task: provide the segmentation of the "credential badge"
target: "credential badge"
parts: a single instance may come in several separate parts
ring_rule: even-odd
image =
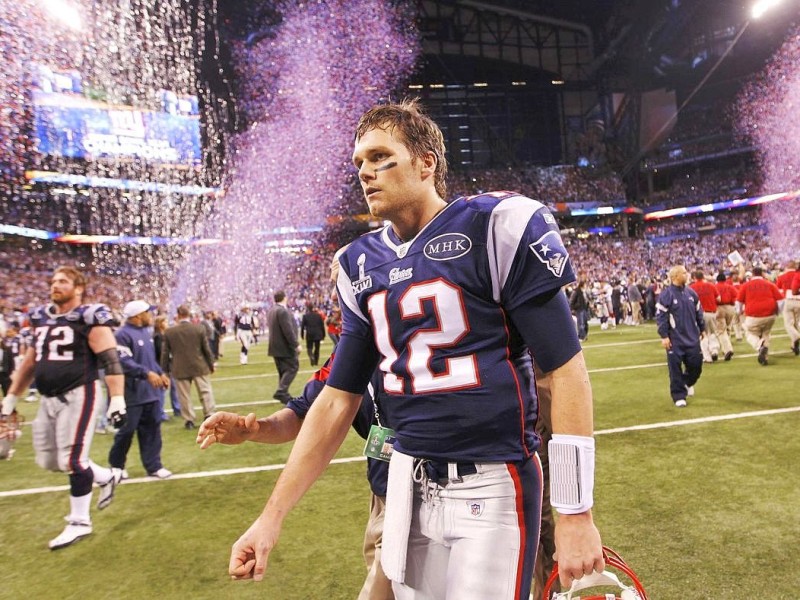
[[[568,258],[568,254],[565,249],[558,233],[554,231],[548,231],[535,242],[528,246],[534,254],[547,268],[551,272],[557,277],[562,277]]]

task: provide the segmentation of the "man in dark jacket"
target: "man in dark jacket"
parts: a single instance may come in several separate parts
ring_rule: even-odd
[[[215,403],[209,375],[214,372],[214,358],[202,325],[191,323],[191,312],[187,306],[182,305],[177,308],[178,323],[164,332],[164,344],[161,357],[161,366],[164,372],[175,379],[181,411],[181,415],[185,422],[185,429],[194,429],[196,417],[191,401],[191,386],[193,382],[198,390],[203,408],[204,418],[215,412]]]
[[[311,366],[317,366],[319,361],[320,347],[320,343],[325,337],[325,324],[323,316],[316,310],[313,303],[309,301],[306,304],[306,311],[301,320],[300,337],[306,341],[307,351]]]
[[[671,267],[669,273],[670,285],[663,290],[658,299],[656,317],[659,335],[663,346],[667,352],[671,396],[675,406],[681,408],[687,406],[686,397],[694,395],[694,385],[700,377],[703,361],[700,341],[705,329],[705,324],[702,306],[696,292],[686,286],[688,272],[683,265]]]
[[[150,303],[140,300],[135,300],[125,305],[123,312],[126,322],[115,334],[120,359],[125,377],[125,400],[128,418],[124,425],[117,431],[109,453],[109,463],[112,468],[125,469],[126,459],[134,434],[137,436],[142,463],[148,475],[163,479],[173,475],[168,469],[164,468],[161,459],[162,438],[161,433],[162,409],[160,404],[161,390],[169,386],[169,378],[164,375],[157,361],[151,326],[152,318]]]
[[[279,374],[279,381],[278,388],[272,397],[286,404],[292,397],[289,391],[289,387],[296,376],[299,369],[299,362],[298,355],[300,351],[297,335],[297,327],[293,316],[287,306],[288,302],[284,291],[277,291],[274,296],[275,305],[271,308],[267,316],[269,335],[268,354],[273,357]]]
[[[582,279],[570,295],[569,300],[570,309],[577,321],[578,338],[582,341],[588,340],[589,303],[586,294],[586,282]]]
[[[5,335],[0,340],[0,386],[3,396],[7,393],[11,383],[11,376],[15,368],[17,355],[19,357],[21,346],[21,341],[18,335],[18,326],[14,323],[8,325]]]

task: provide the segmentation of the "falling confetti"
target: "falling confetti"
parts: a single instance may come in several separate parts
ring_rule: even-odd
[[[798,117],[800,110],[800,29],[796,29],[787,38],[783,45],[751,83],[741,93],[736,109],[740,132],[748,138],[756,149],[757,159],[761,173],[762,187],[765,193],[779,193],[800,190],[800,127]],[[762,206],[762,212],[767,228],[770,245],[778,259],[782,262],[800,257],[800,199],[774,202]]]
[[[175,298],[199,289],[212,305],[271,300],[272,293],[291,278],[286,269],[303,269],[281,253],[264,251],[269,232],[284,231],[300,239],[305,239],[298,231],[323,227],[328,217],[339,213],[352,186],[350,159],[355,122],[365,109],[389,95],[412,71],[419,53],[412,18],[385,0],[318,0],[304,3],[287,2],[280,5],[281,22],[259,33],[255,42],[241,41],[234,48],[242,89],[240,104],[246,112],[250,128],[232,140],[225,194],[208,217],[203,235],[230,241],[226,245],[193,249],[187,266],[181,273]]]
[[[298,279],[325,279],[325,267],[316,263],[312,273],[303,273],[314,261],[272,251],[294,240],[319,243],[321,227],[352,203],[353,173],[349,163],[354,125],[359,115],[372,104],[390,96],[413,70],[419,52],[413,12],[406,4],[383,0],[289,0],[269,4],[274,19],[259,30],[222,40],[224,30],[216,0],[185,0],[102,2],[87,0],[17,0],[0,4],[0,29],[6,54],[0,64],[0,185],[7,196],[5,222],[65,233],[122,236],[141,239],[141,244],[99,244],[92,247],[94,270],[119,282],[123,294],[143,295],[171,305],[187,301],[203,307],[227,308],[244,301],[266,301],[274,290]],[[59,127],[59,115],[71,115],[64,105],[130,122],[131,135],[101,136],[88,145],[81,127]],[[202,117],[204,148],[183,157],[180,144],[199,146],[200,135],[187,128],[171,135],[179,141],[177,149],[146,134],[142,122],[175,114],[166,130]],[[237,82],[225,80],[222,85],[240,90],[236,97],[221,97],[196,75],[200,64],[226,74],[220,49],[224,44],[230,45]],[[65,184],[60,192],[52,184],[47,193],[26,188],[25,170],[114,182],[98,186]],[[219,243],[204,245],[148,245],[151,238],[172,238],[186,242],[211,239]],[[188,194],[169,187],[200,186],[225,192]],[[36,118],[52,126],[46,136],[29,135]],[[233,134],[225,116],[234,113],[241,132]],[[171,189],[154,192],[141,187],[154,183]]]

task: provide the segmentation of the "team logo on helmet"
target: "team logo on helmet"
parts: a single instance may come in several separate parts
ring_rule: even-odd
[[[548,231],[536,241],[528,246],[538,260],[544,264],[556,277],[562,277],[567,261],[569,255],[564,247],[559,234],[554,231]]]

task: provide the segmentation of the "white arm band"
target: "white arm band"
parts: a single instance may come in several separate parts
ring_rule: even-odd
[[[576,514],[585,512],[593,506],[593,496],[595,453],[595,442],[593,437],[559,434],[553,434],[548,446],[550,473],[551,504],[560,514]]]

